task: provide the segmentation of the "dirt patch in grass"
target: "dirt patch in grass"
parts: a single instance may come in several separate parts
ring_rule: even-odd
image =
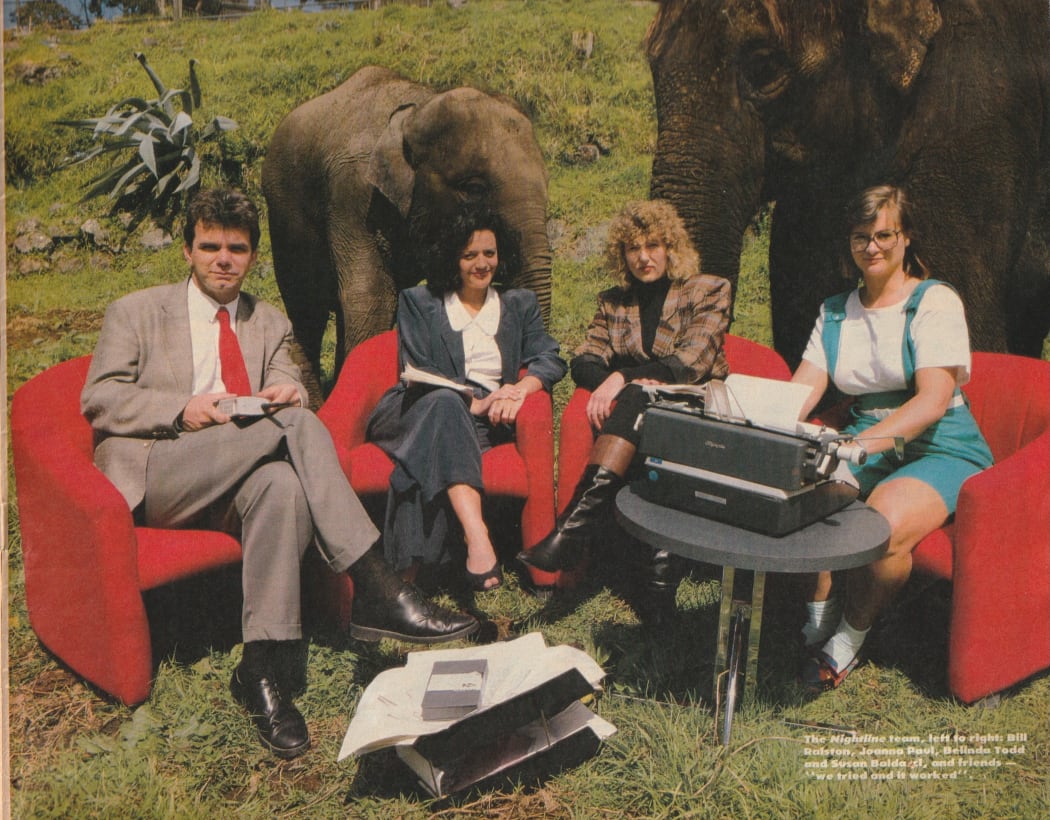
[[[87,693],[85,685],[66,669],[52,665],[33,675],[31,680],[19,680],[13,668],[10,697],[10,724],[12,783],[17,786],[21,780],[47,768],[71,748],[80,736],[116,733],[123,716],[121,707],[98,700]]]
[[[26,308],[20,312],[13,308],[9,313],[7,324],[7,342],[9,347],[15,349],[24,349],[61,335],[97,332],[102,327],[103,312],[86,310],[56,309],[42,313],[30,314]]]

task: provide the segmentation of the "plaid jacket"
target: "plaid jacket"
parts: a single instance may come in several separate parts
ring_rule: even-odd
[[[724,378],[728,373],[728,366],[722,349],[731,308],[731,284],[724,278],[701,274],[682,280],[671,282],[654,340],[652,357],[645,353],[642,342],[639,305],[631,291],[618,287],[601,292],[598,296],[598,309],[588,329],[585,341],[575,352],[575,356],[588,355],[597,356],[609,365],[615,360],[641,363],[657,360],[667,365],[674,374],[676,383],[694,383],[711,378]]]

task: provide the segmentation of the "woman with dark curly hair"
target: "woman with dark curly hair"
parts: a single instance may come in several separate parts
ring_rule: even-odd
[[[448,561],[446,542],[450,513],[461,527],[466,545],[466,574],[475,591],[493,590],[502,583],[502,572],[482,514],[482,452],[512,438],[517,415],[527,395],[542,389],[549,390],[567,371],[556,341],[545,331],[536,295],[527,289],[496,290],[495,285],[521,265],[518,240],[496,213],[469,205],[455,216],[430,254],[435,272],[426,285],[401,291],[397,313],[400,367],[409,365],[473,388],[471,399],[450,388],[399,383],[384,395],[370,417],[367,436],[394,460],[384,528],[385,557],[398,570],[412,576],[419,565]]]
[[[635,421],[650,403],[643,384],[694,383],[727,376],[728,369],[722,349],[730,311],[731,284],[723,278],[700,274],[699,258],[673,205],[660,199],[629,204],[611,223],[606,250],[607,263],[620,285],[598,294],[598,309],[570,365],[575,384],[592,392],[585,412],[597,436],[585,471],[565,512],[560,516],[552,533],[535,547],[518,555],[521,562],[549,572],[577,566],[599,523],[609,515],[608,504],[619,489],[636,452],[639,436]],[[658,554],[650,565],[650,586],[673,593],[677,580],[668,577],[669,556]]]

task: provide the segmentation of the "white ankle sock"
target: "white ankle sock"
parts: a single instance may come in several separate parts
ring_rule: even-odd
[[[841,671],[850,663],[860,650],[870,629],[858,630],[851,626],[843,616],[836,631],[823,647],[823,652],[831,658],[837,671]]]
[[[837,627],[841,617],[841,601],[834,596],[824,601],[811,601],[806,604],[808,619],[802,630],[805,646],[809,647],[821,644],[828,640]]]

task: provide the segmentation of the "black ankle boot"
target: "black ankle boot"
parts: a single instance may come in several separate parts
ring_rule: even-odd
[[[638,607],[638,614],[643,624],[648,627],[663,627],[669,622],[675,611],[677,590],[684,573],[681,559],[666,550],[654,549],[644,567]]]
[[[350,567],[348,571],[354,583],[354,596],[351,613],[350,635],[359,641],[374,642],[386,637],[409,642],[435,644],[467,637],[477,631],[479,623],[472,615],[454,612],[434,604],[427,600],[419,589],[398,577],[384,560],[378,543]]]
[[[682,559],[667,550],[661,549],[653,549],[643,572],[643,580],[645,588],[650,592],[659,593],[670,590],[672,594],[676,592],[681,579],[685,575]]]
[[[548,572],[571,569],[578,565],[598,526],[606,520],[610,510],[610,505],[618,490],[624,486],[624,478],[608,468],[595,464],[590,464],[586,468],[577,486],[572,500],[566,510],[558,519],[552,532],[535,546],[518,554],[517,559],[527,565]]]
[[[299,756],[310,747],[310,739],[305,720],[290,698],[282,694],[276,682],[275,655],[279,653],[278,645],[298,642],[253,641],[244,643],[244,652],[241,663],[234,671],[230,684],[231,693],[236,701],[249,712],[263,744],[280,758],[289,759]]]

